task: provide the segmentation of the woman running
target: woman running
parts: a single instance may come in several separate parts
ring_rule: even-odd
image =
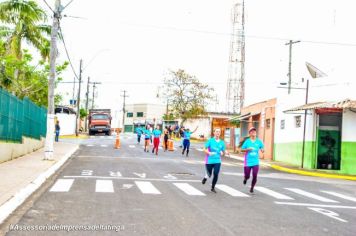
[[[244,142],[241,147],[241,152],[246,152],[245,154],[244,167],[244,177],[243,184],[245,185],[250,177],[251,169],[253,177],[250,189],[250,193],[253,193],[254,187],[257,181],[257,177],[259,169],[259,152],[260,150],[263,154],[264,152],[264,145],[262,141],[256,137],[257,135],[256,128],[252,127],[249,130],[249,138],[247,138]]]
[[[156,155],[158,155],[158,152],[160,140],[161,133],[162,133],[160,129],[160,126],[157,125],[153,131],[153,146],[154,144],[152,151],[153,154],[155,152]]]
[[[205,146],[204,151],[206,154],[206,162],[205,166],[206,168],[206,172],[205,176],[202,181],[202,185],[206,183],[207,179],[211,177],[212,173],[214,174],[211,190],[212,192],[216,193],[215,186],[218,180],[219,173],[221,165],[221,156],[227,154],[226,147],[224,141],[220,139],[221,132],[221,128],[216,128],[214,131],[214,137],[210,138],[206,143]]]
[[[144,151],[146,152],[149,152],[149,148],[151,136],[150,126],[149,124],[143,132],[145,137],[144,147]]]
[[[184,130],[183,133],[183,148],[182,155],[184,155],[186,149],[187,153],[186,151],[186,157],[188,157],[190,145],[190,140],[191,134],[195,132],[196,131],[198,127],[196,127],[194,131],[191,132],[189,129],[189,128]]]

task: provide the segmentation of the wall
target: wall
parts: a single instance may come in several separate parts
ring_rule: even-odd
[[[340,173],[347,174],[351,174],[356,175],[356,134],[355,130],[356,120],[356,113],[355,113],[351,111],[347,111],[343,113],[342,135],[341,154],[341,168]]]
[[[75,129],[76,115],[74,114],[66,114],[58,113],[55,115],[57,118],[58,121],[59,119],[60,131],[60,135],[71,135],[75,134]]]
[[[1,142],[0,140],[0,163],[11,160],[24,155],[30,153],[43,147],[44,145],[45,139],[43,138],[40,140],[25,137],[24,136],[21,144],[15,143],[9,143]]]
[[[206,117],[207,118],[195,119],[190,119],[186,121],[185,120],[184,126],[192,131],[197,127],[198,127],[197,131],[194,133],[192,135],[193,138],[199,138],[199,135],[204,135],[204,138],[210,138],[211,130],[211,122],[210,118]],[[181,122],[179,119],[179,123]]]

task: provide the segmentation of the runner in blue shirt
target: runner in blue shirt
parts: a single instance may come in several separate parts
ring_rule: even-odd
[[[143,132],[145,136],[145,141],[144,150],[145,152],[149,152],[149,148],[151,136],[152,134],[150,130],[150,125],[147,125],[146,129],[143,130]]]
[[[182,155],[184,155],[186,149],[187,153],[186,151],[186,156],[188,157],[190,145],[190,140],[191,134],[195,132],[196,131],[198,127],[196,127],[194,131],[191,132],[189,128],[184,130],[183,133],[183,148]]]
[[[218,180],[221,164],[221,156],[227,154],[226,147],[224,141],[220,139],[221,132],[221,128],[216,128],[214,131],[214,137],[210,138],[206,143],[205,145],[204,152],[206,153],[206,157],[205,162],[206,172],[205,176],[202,181],[202,184],[205,184],[208,178],[210,178],[213,172],[214,175],[212,183],[211,191],[215,193],[216,193],[215,186]]]
[[[141,136],[143,132],[143,131],[141,127],[137,127],[136,129],[137,139],[138,144],[140,144]]]
[[[160,126],[157,125],[155,129],[154,129],[152,133],[153,135],[153,142],[154,146],[152,150],[152,152],[153,154],[155,150],[155,154],[158,155],[158,151],[159,147],[160,139],[162,133],[160,129]]]
[[[257,182],[257,177],[259,169],[259,154],[260,150],[263,154],[264,152],[264,145],[262,141],[256,137],[257,135],[256,128],[252,127],[249,130],[249,138],[245,139],[241,147],[241,152],[245,152],[244,169],[244,177],[243,184],[245,185],[250,177],[251,169],[253,173],[253,176],[252,181],[250,189],[250,193],[253,193],[254,187]]]

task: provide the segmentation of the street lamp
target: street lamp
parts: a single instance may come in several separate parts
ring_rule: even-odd
[[[306,123],[307,111],[305,108],[304,116],[303,133],[302,153],[301,168],[305,167],[304,166],[305,147],[305,143],[306,129]],[[306,86],[305,88],[301,87],[302,88],[290,87],[291,88],[285,87],[277,87],[280,88],[297,89],[301,89],[306,90],[305,105],[308,104],[309,90],[309,80],[308,78],[306,82]],[[282,85],[287,85],[286,81],[279,84]],[[302,81],[304,81],[304,78],[302,78]]]

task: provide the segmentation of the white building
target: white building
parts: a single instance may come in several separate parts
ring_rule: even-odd
[[[325,78],[309,79],[308,103],[306,105],[306,88],[306,82],[294,85],[290,95],[286,95],[278,97],[276,106],[275,149],[274,160],[281,161],[311,169],[328,169],[339,173],[348,174],[356,174],[356,92],[356,83],[351,79],[324,77]],[[304,124],[305,110],[307,112],[306,121]],[[304,155],[303,152],[303,144],[304,146]]]
[[[127,104],[125,110],[124,132],[133,132],[136,127],[141,126],[145,126],[146,124],[155,125],[162,125],[163,119],[163,117],[166,112],[166,105],[158,104]]]

